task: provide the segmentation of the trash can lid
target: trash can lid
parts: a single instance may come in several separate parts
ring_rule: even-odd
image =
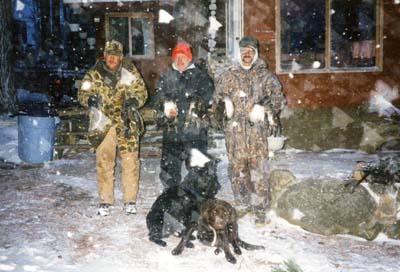
[[[53,104],[49,102],[40,102],[30,101],[26,101],[24,102],[19,104],[19,115],[25,115],[37,117],[54,117],[56,114],[55,108]]]

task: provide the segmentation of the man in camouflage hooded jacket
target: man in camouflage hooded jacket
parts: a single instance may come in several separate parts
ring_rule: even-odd
[[[240,53],[239,62],[232,67],[217,79],[213,107],[216,111],[222,107],[225,112],[225,118],[223,124],[229,163],[228,171],[236,204],[250,208],[265,216],[265,210],[269,207],[270,195],[270,187],[267,174],[268,147],[267,138],[278,125],[279,115],[286,102],[281,85],[277,77],[267,70],[266,64],[263,60],[258,58],[258,41],[252,37],[244,37],[239,41]]]
[[[124,208],[127,214],[137,213],[135,204],[138,190],[139,168],[138,152],[140,131],[142,127],[140,116],[137,110],[144,105],[148,95],[143,79],[132,62],[123,58],[123,47],[120,42],[113,40],[106,43],[104,53],[104,60],[99,60],[87,73],[84,77],[78,93],[79,102],[84,106],[94,107],[101,111],[111,122],[111,126],[105,134],[104,138],[96,149],[96,167],[100,205],[98,214],[107,216],[114,201],[113,191],[114,175],[114,168],[116,160],[116,149],[119,153],[121,165]]]

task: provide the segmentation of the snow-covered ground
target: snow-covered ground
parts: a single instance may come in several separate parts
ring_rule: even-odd
[[[116,272],[139,271],[270,271],[281,266],[283,262],[290,259],[296,262],[304,272],[363,272],[367,271],[394,272],[400,271],[400,241],[391,240],[382,235],[372,242],[355,237],[342,235],[327,237],[307,232],[279,218],[273,216],[270,224],[260,227],[254,225],[254,216],[247,215],[239,220],[239,232],[244,241],[264,245],[266,249],[261,251],[243,251],[242,255],[237,257],[238,263],[234,266],[226,261],[223,254],[215,255],[214,250],[195,241],[195,249],[186,249],[181,256],[174,256],[170,253],[180,240],[174,236],[167,239],[168,245],[164,249],[147,240],[145,217],[156,197],[161,193],[162,187],[158,179],[159,167],[159,159],[151,158],[141,159],[141,173],[137,215],[127,217],[122,210],[120,182],[116,182],[116,203],[111,215],[107,217],[96,217],[97,199],[94,154],[87,152],[77,155],[72,158],[52,161],[39,168],[26,168],[19,159],[17,154],[18,138],[16,119],[2,116],[0,120],[0,156],[2,160],[0,172],[0,271],[70,271],[89,272],[112,271]],[[345,178],[350,175],[352,168],[357,160],[376,157],[352,150],[332,150],[320,153],[304,152],[297,150],[287,150],[277,154],[270,167],[288,169],[299,179],[311,177],[326,177]],[[222,159],[218,173],[222,187],[218,197],[231,202],[232,196],[229,181],[226,174],[227,162],[223,144],[210,151]]]

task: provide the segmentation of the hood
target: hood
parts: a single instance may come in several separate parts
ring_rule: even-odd
[[[184,71],[191,69],[194,69],[195,67],[195,65],[193,61],[190,61],[187,67],[186,67]],[[172,68],[177,71],[181,73],[176,67],[173,61],[172,64]]]
[[[253,67],[254,63],[258,60],[259,52],[258,54],[258,49],[253,47],[254,46],[247,46],[250,47],[254,50],[255,50],[255,54],[251,64],[250,66],[245,66],[242,62],[241,58],[240,49],[238,52],[236,58],[241,67],[246,70],[250,70]]]

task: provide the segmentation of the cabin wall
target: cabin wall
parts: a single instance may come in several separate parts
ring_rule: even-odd
[[[400,4],[395,5],[393,1],[385,1],[383,7],[384,11],[383,42],[383,72],[349,72],[327,73],[312,73],[294,74],[294,78],[290,78],[288,74],[280,74],[278,75],[283,85],[284,91],[288,99],[288,105],[292,108],[314,108],[340,106],[351,106],[358,105],[369,99],[369,93],[374,87],[376,80],[380,79],[392,86],[400,84],[400,50],[396,49],[400,43]],[[249,0],[244,2],[244,34],[254,36],[260,40],[260,55],[268,62],[270,71],[276,72],[276,65],[275,48],[277,44],[275,36],[275,0]]]
[[[392,86],[400,83],[400,51],[396,49],[400,41],[400,27],[398,23],[400,19],[400,5],[395,5],[393,1],[384,0],[383,11],[384,21],[383,30],[383,71],[365,72],[307,73],[297,73],[291,78],[288,73],[277,74],[283,85],[284,91],[288,99],[288,106],[292,108],[314,108],[339,106],[340,107],[360,105],[369,98],[369,93],[374,87],[376,80],[380,79]],[[104,20],[105,12],[139,12],[143,11],[153,13],[154,19],[154,33],[156,48],[156,55],[154,60],[133,60],[141,72],[148,86],[150,94],[152,94],[159,76],[171,64],[170,52],[177,40],[176,30],[173,24],[158,24],[158,14],[159,6],[158,1],[151,2],[131,3],[120,6],[114,3],[101,3],[95,4],[91,16],[97,16],[101,18],[101,22],[96,25],[97,45],[98,56],[101,54],[105,39]],[[275,0],[243,0],[244,35],[255,36],[260,42],[260,56],[266,60],[271,71],[276,72],[276,23]],[[172,7],[169,11],[167,6],[163,6],[163,8],[172,13]],[[162,49],[157,48],[162,45]],[[167,47],[169,51],[165,52]]]

